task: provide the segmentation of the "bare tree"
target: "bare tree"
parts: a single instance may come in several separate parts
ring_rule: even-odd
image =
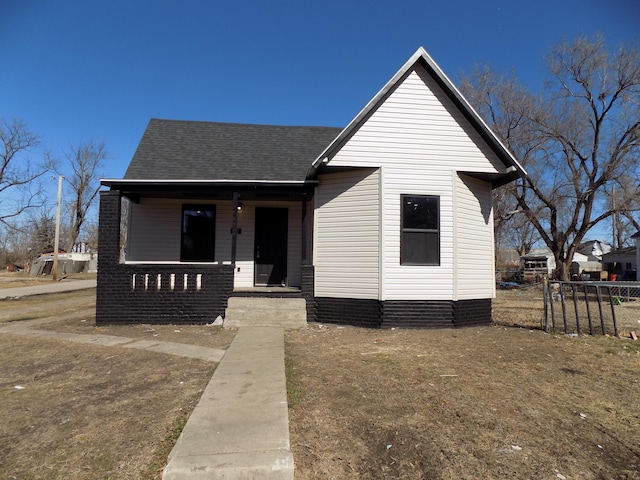
[[[631,244],[631,236],[640,230],[640,222],[638,216],[640,209],[640,186],[637,174],[632,176],[627,174],[619,176],[612,187],[608,192],[609,204],[613,212],[612,219],[612,232],[614,241],[613,244],[614,249],[622,248]]]
[[[99,180],[104,161],[109,156],[104,142],[92,139],[72,148],[66,156],[71,170],[71,175],[65,176],[70,191],[69,195],[71,199],[70,208],[70,218],[67,251],[71,251],[79,236],[83,225],[87,218],[88,213],[96,197],[100,187]]]
[[[593,39],[581,37],[572,42],[564,41],[552,50],[546,61],[552,77],[546,90],[536,96],[509,77],[496,74],[485,68],[476,71],[472,77],[464,79],[462,88],[494,130],[525,166],[529,175],[506,188],[512,199],[553,253],[556,261],[556,277],[567,280],[574,253],[591,228],[623,210],[618,206],[614,207],[608,195],[619,178],[627,175],[637,179],[640,160],[640,52],[639,46],[620,47],[611,53],[600,36]]]
[[[12,263],[17,265],[26,266],[30,264],[32,259],[31,231],[30,230],[29,220],[20,219],[20,222],[14,220],[0,225],[0,241],[3,249],[1,266],[4,267]]]
[[[16,119],[10,120],[0,119],[0,222],[7,224],[9,220],[17,217],[29,209],[43,204],[41,197],[41,190],[36,182],[43,175],[52,168],[51,162],[47,157],[38,162],[32,161],[29,156],[40,144],[39,137],[29,129],[26,123]]]

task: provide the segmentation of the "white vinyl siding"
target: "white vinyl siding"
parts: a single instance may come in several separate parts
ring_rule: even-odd
[[[174,199],[143,199],[138,203],[131,203],[126,260],[132,262],[180,262],[180,251],[182,204],[193,204],[194,201]],[[256,202],[242,201],[244,207],[238,214],[238,226],[243,232],[237,236],[236,267],[234,279],[234,288],[249,288],[254,286],[254,214],[256,206],[287,208],[289,213],[287,275],[289,286],[301,286],[301,269],[302,209],[301,202]],[[231,263],[231,231],[233,219],[233,203],[229,201],[197,201],[198,204],[216,204],[216,214],[215,263]]]
[[[143,199],[138,203],[130,202],[128,227],[127,244],[125,255],[126,261],[169,261],[180,262],[181,223],[182,211],[181,203],[171,200],[154,200]]]
[[[433,177],[421,178],[417,176],[407,178],[406,183],[398,182],[396,178],[388,179],[386,168],[382,170],[385,177],[385,210],[383,214],[384,223],[383,238],[383,263],[385,271],[385,292],[383,300],[445,300],[452,299],[453,287],[453,242],[452,199],[450,181],[444,186],[432,183]],[[400,202],[402,194],[417,195],[434,195],[440,197],[440,266],[400,265],[400,216]]]
[[[360,127],[339,151],[329,161],[329,167],[366,167],[381,168],[383,191],[382,233],[383,283],[381,300],[454,300],[454,255],[453,196],[454,182],[452,173],[460,171],[496,173],[503,170],[504,166],[437,84],[421,67],[417,67],[397,87]],[[440,266],[422,266],[400,265],[400,197],[404,195],[431,195],[440,197]]]
[[[316,205],[314,217],[315,245],[315,296],[324,297],[378,299],[380,286],[379,265],[379,238],[380,226],[379,171],[367,169],[321,175],[319,185],[316,191]]]
[[[183,201],[175,199],[143,199],[138,203],[130,202],[126,257],[126,261],[139,262],[180,262],[180,251],[182,216],[182,205],[195,203],[191,201]],[[229,263],[231,259],[231,241],[230,237],[232,202],[197,201],[198,204],[216,204],[216,224],[215,263]]]
[[[330,166],[361,166],[376,167],[393,164],[406,167],[495,173],[504,170],[504,166],[471,125],[431,77],[420,67],[411,73],[374,112],[330,161]]]
[[[493,234],[493,222],[491,188],[489,183],[463,175],[456,177],[455,215],[456,229],[456,244],[457,300],[484,298],[493,298],[495,291],[495,284]]]

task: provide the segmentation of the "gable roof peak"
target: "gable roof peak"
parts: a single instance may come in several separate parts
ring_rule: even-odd
[[[312,166],[316,169],[329,162],[332,157],[358,129],[370,115],[387,97],[395,88],[416,65],[420,64],[442,89],[490,147],[505,166],[504,183],[527,174],[524,169],[498,138],[457,88],[421,45],[396,73],[343,130],[329,146],[317,157]]]

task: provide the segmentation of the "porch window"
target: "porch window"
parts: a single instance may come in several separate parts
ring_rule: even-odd
[[[183,205],[182,210],[181,253],[181,261],[189,261],[210,262],[214,261],[215,251],[215,205]]]
[[[401,230],[400,263],[404,265],[440,265],[439,202],[439,196],[432,196],[401,195]]]

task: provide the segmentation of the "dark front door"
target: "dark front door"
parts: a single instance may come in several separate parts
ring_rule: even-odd
[[[254,251],[255,265],[255,285],[286,286],[287,266],[288,208],[255,208],[255,247]]]

